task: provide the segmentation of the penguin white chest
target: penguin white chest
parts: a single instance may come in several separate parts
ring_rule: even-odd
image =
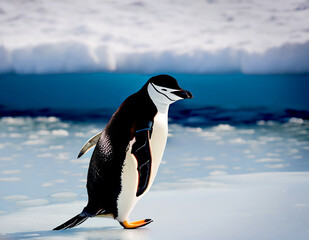
[[[121,177],[122,184],[122,188],[117,202],[118,214],[117,220],[123,221],[127,219],[134,206],[143,195],[148,192],[154,180],[158,170],[164,151],[166,144],[168,132],[168,119],[167,114],[163,113],[158,113],[154,119],[153,129],[150,141],[150,146],[152,159],[151,172],[148,186],[144,193],[137,198],[136,195],[138,185],[138,181],[137,161],[135,157],[131,154],[131,150],[135,140],[134,138],[129,144],[125,159]]]
[[[147,191],[149,188],[152,184],[156,175],[163,156],[166,144],[168,132],[168,119],[167,114],[159,113],[155,116],[154,121],[152,135],[150,141],[151,150],[152,158],[152,166],[149,185]]]

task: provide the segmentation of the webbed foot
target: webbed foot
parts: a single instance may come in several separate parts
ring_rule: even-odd
[[[134,229],[145,226],[151,223],[152,222],[154,221],[150,219],[145,219],[143,220],[137,221],[129,223],[128,221],[124,221],[119,223],[126,229]]]

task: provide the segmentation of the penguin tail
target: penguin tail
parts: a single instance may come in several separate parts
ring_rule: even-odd
[[[67,229],[72,228],[79,225],[85,221],[90,217],[90,215],[83,211],[83,212],[77,215],[66,222],[53,229],[54,230],[63,230]]]

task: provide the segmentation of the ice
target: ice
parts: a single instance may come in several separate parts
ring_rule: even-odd
[[[27,199],[28,197],[24,195],[13,195],[9,196],[3,197],[4,200],[11,201],[15,201]]]
[[[18,177],[2,177],[4,178],[0,178],[0,182],[10,182],[21,181],[22,179]]]
[[[78,195],[72,192],[57,192],[59,193],[54,193],[50,195],[55,201],[60,201],[75,199],[77,196]]]
[[[247,73],[260,73],[267,74],[278,73],[282,74],[287,73],[299,73],[308,72],[308,65],[309,59],[308,55],[309,51],[309,41],[303,42],[305,43],[297,44],[287,43],[279,47],[275,47],[267,49],[264,53],[257,53],[247,54],[243,55],[241,67],[242,72]]]
[[[299,240],[308,238],[309,234],[307,228],[309,212],[308,206],[309,200],[309,194],[307,186],[309,182],[308,172],[298,172],[278,173],[265,173],[228,176],[215,176],[200,180],[200,185],[190,184],[191,188],[178,184],[170,186],[168,190],[152,191],[140,202],[131,215],[131,219],[139,219],[150,216],[155,222],[143,229],[133,230],[123,230],[114,220],[98,218],[91,219],[74,229],[59,232],[51,231],[53,227],[78,213],[86,202],[72,202],[25,208],[22,212],[8,213],[0,216],[2,239],[80,239],[190,239],[283,239],[294,239]],[[207,180],[210,184],[204,184]],[[217,182],[221,184],[211,184]]]
[[[8,1],[2,0],[0,11],[0,72],[39,73],[95,72],[99,71],[151,73],[159,72],[199,73],[240,72],[253,74],[272,73],[300,73],[309,71],[309,61],[308,4],[301,0],[285,0],[278,3],[272,1],[260,0],[231,1],[227,0],[213,1],[196,0],[188,4],[185,0],[131,1],[102,1],[97,0],[85,1]]]
[[[131,221],[147,218],[151,218],[155,221],[145,228],[131,231],[124,230],[117,222],[111,219],[91,218],[75,229],[58,232],[50,230],[79,213],[87,203],[86,180],[91,151],[80,159],[76,160],[76,155],[87,140],[105,126],[106,122],[80,122],[53,117],[2,117],[0,121],[0,144],[1,148],[0,169],[0,239],[18,239],[45,240],[62,239],[187,239],[293,239],[300,240],[309,238],[308,226],[309,218],[309,170],[307,162],[309,155],[309,135],[302,133],[309,130],[308,120],[291,118],[281,122],[276,120],[271,124],[264,120],[264,124],[236,125],[219,123],[215,126],[187,126],[175,123],[170,125],[170,132],[164,157],[152,189],[137,205],[131,215]],[[35,141],[39,139],[41,144],[22,144],[28,141]],[[18,138],[9,138],[10,133],[20,133]],[[53,134],[53,130],[63,130],[57,134]],[[242,139],[241,143],[236,139]]]

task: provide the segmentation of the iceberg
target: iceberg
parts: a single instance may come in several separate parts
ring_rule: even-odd
[[[0,14],[0,73],[11,72],[25,74],[88,72],[124,72],[147,73],[169,72],[178,73],[233,73],[260,74],[309,73],[309,35],[306,23],[309,9],[308,3],[301,1],[284,1],[279,4],[264,0],[248,0],[231,2],[227,0],[217,1],[195,1],[189,5],[185,1],[159,0],[155,4],[150,1],[112,1],[102,3],[96,0],[89,1],[85,4],[68,1],[59,3],[46,0],[34,3],[29,0],[21,2],[9,1],[1,3]]]
[[[269,48],[265,52],[261,53],[256,52],[250,53],[242,49],[225,48],[214,51],[200,50],[195,50],[190,52],[182,53],[170,50],[160,51],[148,51],[141,53],[132,51],[124,53],[116,53],[114,49],[102,45],[95,48],[88,46],[84,43],[73,41],[69,42],[61,42],[53,44],[42,44],[32,47],[26,47],[10,50],[0,46],[0,73],[5,73],[12,72],[20,74],[37,74],[87,72],[109,72],[132,73],[158,73],[162,72],[207,74],[211,73],[234,73],[257,74],[288,74],[309,73],[309,42],[292,44],[288,43],[278,47]]]

